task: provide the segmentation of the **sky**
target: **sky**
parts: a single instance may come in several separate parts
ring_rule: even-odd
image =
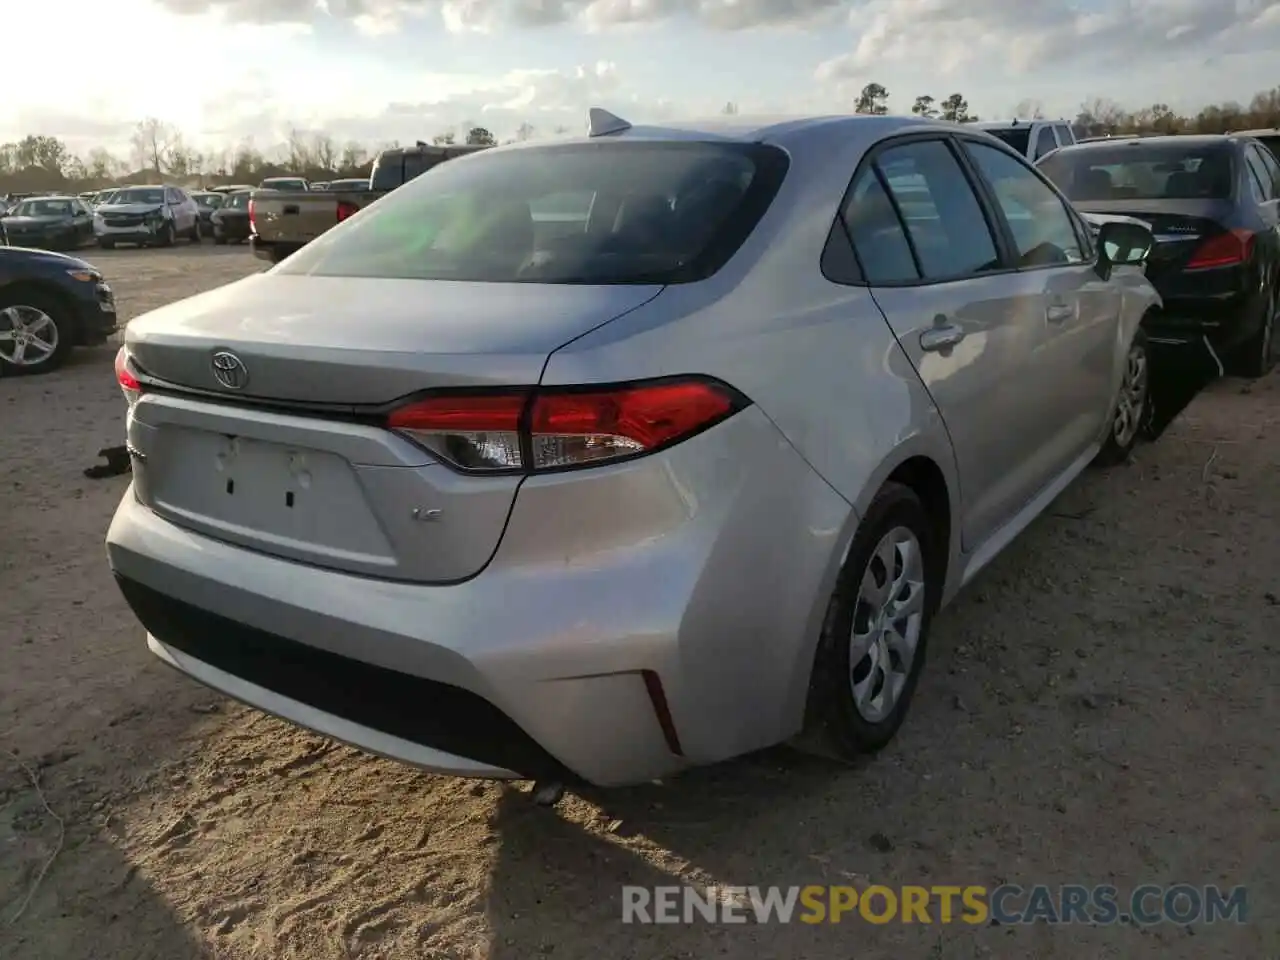
[[[635,122],[714,115],[732,101],[743,114],[850,112],[861,86],[877,81],[890,91],[890,111],[906,113],[918,94],[964,93],[973,112],[987,119],[1011,116],[1020,100],[1040,101],[1047,115],[1074,116],[1083,100],[1103,96],[1134,108],[1160,102],[1191,112],[1208,102],[1249,99],[1256,91],[1280,84],[1274,57],[1280,46],[1280,0],[135,0],[35,2],[9,0],[1,25],[8,78],[0,107],[0,142],[34,133],[58,136],[80,154],[98,145],[127,156],[131,132],[142,117],[155,117],[179,127],[189,145],[212,152],[251,137],[257,149],[273,149],[295,128],[370,144],[427,139],[446,130],[482,125],[503,139],[527,123],[540,133],[584,129],[587,107],[600,105]]]

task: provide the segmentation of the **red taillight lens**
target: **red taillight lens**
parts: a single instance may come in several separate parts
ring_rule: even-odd
[[[256,226],[255,209],[255,202],[252,197],[248,200],[247,209],[248,221],[251,227]]]
[[[1253,232],[1245,230],[1234,230],[1215,236],[1202,243],[1193,254],[1184,269],[1200,269],[1230,266],[1246,263],[1251,257],[1255,236]]]
[[[532,471],[561,469],[610,462],[650,453],[682,441],[724,419],[746,406],[748,402],[732,389],[716,381],[702,378],[681,378],[598,389],[558,388],[490,393],[442,393],[408,404],[389,415],[387,426],[422,445],[456,467],[474,471]]]
[[[123,345],[118,351],[115,360],[115,373],[118,383],[124,394],[127,404],[131,408],[142,393],[142,384],[129,368],[129,354]]]
[[[360,208],[355,204],[348,201],[343,201],[339,200],[336,205],[336,217],[338,222],[341,222],[358,212]]]

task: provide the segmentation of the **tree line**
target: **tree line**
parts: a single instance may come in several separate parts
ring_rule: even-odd
[[[351,139],[341,143],[327,133],[292,130],[284,143],[267,152],[257,147],[251,137],[219,150],[201,150],[190,146],[177,126],[152,117],[139,122],[131,135],[129,153],[124,157],[98,146],[81,156],[71,151],[63,140],[51,135],[29,135],[14,142],[0,143],[0,193],[52,190],[82,191],[122,183],[143,183],[161,180],[208,185],[257,182],[271,176],[296,175],[312,180],[367,177],[378,151],[403,146],[398,140],[368,145]],[[497,140],[487,128],[464,123],[460,131],[448,131],[431,137],[434,144],[496,145]],[[527,122],[518,129],[515,139],[530,139],[538,132]],[[567,132],[566,128],[555,128],[558,134]]]
[[[0,193],[63,189],[75,192],[120,183],[166,180],[213,185],[225,183],[258,183],[262,178],[292,174],[315,180],[368,176],[378,151],[402,145],[394,141],[370,145],[351,140],[340,142],[325,132],[292,131],[284,144],[265,152],[250,138],[222,149],[202,150],[190,146],[177,126],[154,117],[139,121],[130,139],[130,153],[123,158],[100,146],[79,157],[57,136],[34,134],[0,146]],[[1195,114],[1181,114],[1162,102],[1132,110],[1109,98],[1092,97],[1081,104],[1074,117],[1056,118],[1072,120],[1084,135],[1139,133],[1223,133],[1235,130],[1280,127],[1280,87],[1257,92],[1246,105],[1236,101],[1207,105]],[[927,94],[916,96],[909,110],[913,115],[959,122],[976,121],[962,92],[939,99]],[[868,83],[855,100],[854,112],[886,116],[890,111],[890,92],[880,83]],[[497,138],[484,127],[464,123],[458,130],[441,133],[430,138],[435,143],[495,144]],[[1039,101],[1023,100],[1010,112],[1020,119],[1042,118],[1045,114]],[[528,140],[539,132],[527,122],[518,129],[515,140]],[[736,115],[739,107],[730,101],[721,112]],[[555,135],[568,133],[567,127],[554,128]]]

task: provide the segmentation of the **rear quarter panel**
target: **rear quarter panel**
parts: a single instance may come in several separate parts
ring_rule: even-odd
[[[682,374],[714,375],[745,393],[777,430],[780,461],[796,452],[845,507],[837,521],[830,516],[803,531],[789,528],[796,512],[791,507],[760,511],[757,524],[777,524],[774,554],[739,558],[724,568],[706,571],[700,588],[724,604],[753,611],[760,636],[734,640],[784,645],[790,669],[759,682],[774,685],[782,715],[760,716],[751,722],[789,735],[799,728],[815,651],[832,586],[861,516],[895,467],[916,454],[933,460],[946,478],[953,502],[959,495],[951,446],[939,415],[867,289],[833,284],[820,273],[820,258],[841,197],[864,149],[859,142],[793,152],[791,169],[777,199],[744,246],[717,275],[700,283],[670,286],[650,303],[586,334],[552,354],[542,377],[545,384],[597,383]],[[778,610],[778,582],[803,599]],[[951,516],[959,516],[958,502],[952,503]],[[959,546],[953,533],[950,554]]]

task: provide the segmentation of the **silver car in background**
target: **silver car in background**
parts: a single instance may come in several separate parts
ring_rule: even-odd
[[[846,756],[883,748],[902,723],[924,662],[930,620],[1092,461],[1122,461],[1135,442],[1146,402],[1146,353],[1138,322],[1158,300],[1139,272],[1114,269],[1144,260],[1151,234],[1133,223],[1090,228],[1021,156],[982,132],[913,118],[843,117],[640,128],[597,109],[589,138],[489,149],[439,166],[352,217],[269,271],[155,311],[130,323],[116,369],[127,400],[133,480],[106,537],[110,564],[156,655],[193,678],[265,711],[382,755],[453,775],[618,785],[650,780],[817,731]]]

